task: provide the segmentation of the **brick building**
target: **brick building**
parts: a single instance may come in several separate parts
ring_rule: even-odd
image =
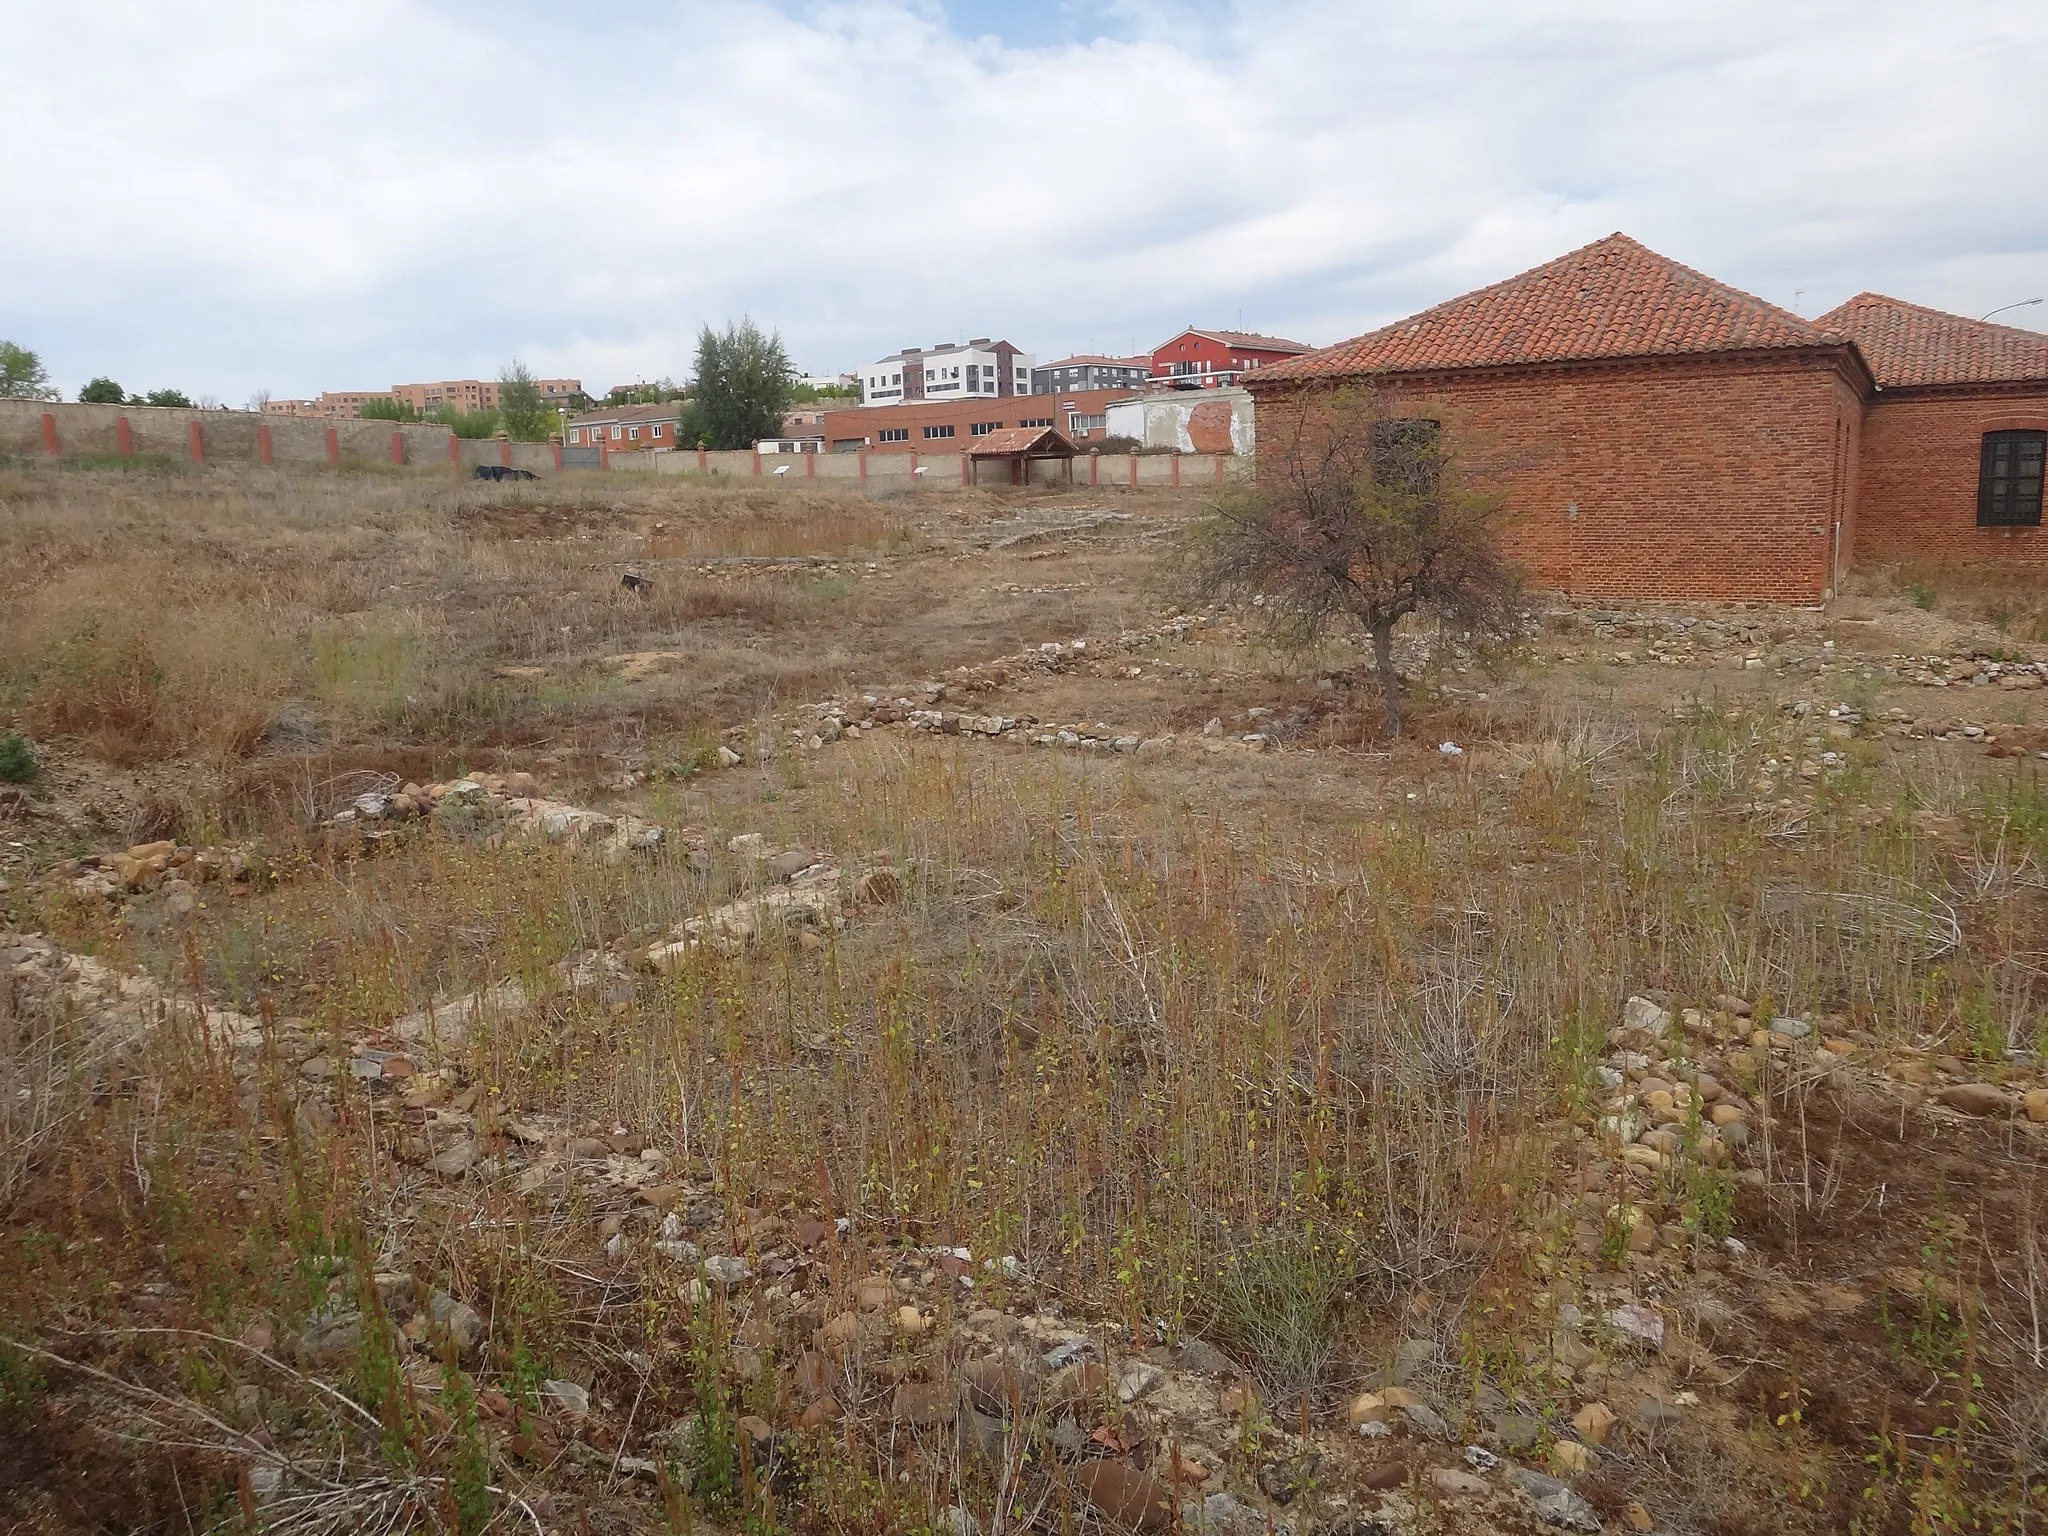
[[[1189,328],[1155,349],[1150,358],[1150,377],[1176,388],[1212,388],[1241,384],[1254,372],[1309,353],[1315,349],[1301,343],[1254,333]]]
[[[1113,402],[1130,398],[1137,392],[1126,388],[949,402],[928,400],[912,404],[827,410],[823,429],[826,451],[964,452],[975,440],[999,429],[1054,427],[1068,439],[1079,444],[1105,436],[1107,407]]]
[[[364,403],[374,400],[398,400],[406,402],[422,419],[443,408],[471,414],[500,408],[500,381],[471,379],[398,384],[385,391],[324,392],[318,399],[274,399],[264,403],[265,414],[330,419],[355,419],[360,417]],[[535,381],[544,402],[563,408],[583,394],[579,379],[540,379]]]
[[[1344,343],[1259,371],[1247,381],[1258,405],[1260,453],[1281,451],[1299,412],[1345,382],[1370,385],[1392,398],[1400,412],[1439,419],[1508,495],[1511,549],[1539,585],[1589,597],[1820,602],[1834,593],[1853,554],[1968,548],[2041,559],[2038,427],[2048,423],[2048,339],[1867,296],[1814,323],[1676,264],[1618,233],[1532,270]],[[1981,506],[2006,522],[1982,528]]]
[[[2048,335],[1957,316],[1864,292],[1815,322],[1852,340],[1868,364],[1876,382],[1863,425],[1857,462],[1855,555],[1880,559],[1930,555],[2048,563],[2041,513],[2044,446],[2048,446]]]
[[[575,447],[603,447],[615,452],[671,450],[679,445],[677,437],[683,402],[672,402],[604,407],[567,418],[564,429],[564,445]]]

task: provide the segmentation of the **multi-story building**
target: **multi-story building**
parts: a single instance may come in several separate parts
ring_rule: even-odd
[[[565,423],[564,444],[574,447],[605,447],[612,452],[664,451],[679,447],[678,433],[683,403],[673,402],[605,407],[569,417]]]
[[[1111,403],[1133,397],[1138,392],[1127,388],[1062,393],[1013,395],[1005,399],[925,400],[904,404],[827,410],[824,427],[825,447],[832,452],[875,451],[949,453],[964,451],[976,439],[1001,428],[1056,427],[1070,439],[1083,445],[1106,434],[1106,413]]]
[[[1096,355],[1077,355],[1043,365],[1034,366],[1031,371],[1031,393],[1038,394],[1066,391],[1104,389],[1135,389],[1144,387],[1151,373],[1151,358],[1147,356],[1121,358]]]
[[[1255,371],[1313,351],[1309,345],[1273,337],[1232,331],[1195,329],[1191,327],[1155,349],[1151,355],[1150,378],[1173,388],[1213,388],[1239,384]]]
[[[978,338],[965,343],[935,345],[932,349],[907,348],[862,370],[861,381],[863,406],[902,404],[922,400],[953,400],[1021,395],[1030,393],[1033,358],[1006,341]]]
[[[499,409],[501,385],[499,381],[469,379],[395,385],[384,391],[325,392],[316,400],[271,400],[264,404],[266,414],[349,420],[360,416],[364,402],[386,398],[405,402],[421,417],[443,409],[472,413]],[[579,379],[535,379],[544,402],[563,409],[583,394]]]

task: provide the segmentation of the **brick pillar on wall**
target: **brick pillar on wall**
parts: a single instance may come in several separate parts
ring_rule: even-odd
[[[1175,489],[1181,485],[1181,457],[1177,452],[1172,459],[1170,482]]]
[[[273,446],[270,428],[267,423],[258,423],[257,436],[260,463],[268,467],[274,463]]]
[[[866,450],[862,450],[857,453],[858,463],[858,481],[864,485],[868,480],[868,458]]]
[[[1134,453],[1129,456],[1129,486],[1136,487],[1138,483],[1138,456]]]
[[[805,454],[806,470],[806,478],[815,478],[815,469],[817,454]]]
[[[502,467],[510,467],[512,461],[511,450],[511,445],[508,433],[502,431],[497,434],[497,440],[499,452],[499,462]]]
[[[401,430],[394,428],[390,435],[390,459],[393,466],[403,466],[407,462],[405,436]]]
[[[555,470],[560,471],[563,466],[563,443],[559,434],[550,435],[549,441],[553,466]]]
[[[708,451],[700,444],[696,451],[697,470],[701,474],[706,472],[708,467]]]
[[[1099,467],[1100,458],[1099,450],[1091,450],[1089,462],[1090,462],[1089,486],[1094,487],[1098,485]]]
[[[757,447],[752,453],[752,475],[758,479],[762,473],[762,455]]]
[[[117,419],[117,447],[122,459],[132,459],[134,455],[132,426],[129,419],[124,415]]]
[[[970,473],[971,459],[970,455],[963,453],[960,457],[960,476],[961,484],[965,486],[971,483]]]
[[[1226,465],[1227,455],[1218,453],[1215,458],[1215,466],[1214,483],[1220,486],[1226,482]]]
[[[448,457],[450,464],[459,467],[461,462],[460,441],[451,430],[448,441]]]
[[[190,457],[194,463],[203,463],[205,454],[203,426],[201,422],[195,419],[188,422],[188,440]]]
[[[338,433],[338,429],[330,426],[326,431],[326,450],[328,462],[332,465],[339,465],[341,457]]]
[[[609,470],[609,451],[608,442],[601,432],[598,442],[600,458],[600,469]]]
[[[40,417],[40,426],[43,451],[53,457],[57,456],[59,448],[54,412],[43,412]]]

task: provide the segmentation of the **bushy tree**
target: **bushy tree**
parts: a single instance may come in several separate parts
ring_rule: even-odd
[[[554,409],[544,398],[534,377],[522,362],[515,359],[500,375],[499,412],[505,429],[512,438],[524,441],[545,441],[559,421]]]
[[[0,340],[0,397],[48,401],[55,401],[60,397],[36,353],[11,341]]]
[[[447,405],[430,412],[428,420],[448,427],[454,437],[469,440],[494,438],[503,422],[498,411],[488,410],[465,412]]]
[[[742,449],[761,439],[780,436],[783,417],[790,405],[794,372],[778,334],[765,334],[747,317],[718,333],[706,324],[700,333],[691,401],[681,425],[679,440],[686,445],[694,437],[714,449]]]
[[[181,390],[174,388],[163,388],[149,391],[142,398],[142,403],[151,406],[181,408],[194,408],[194,402]]]
[[[1480,635],[1505,632],[1517,611],[1521,577],[1502,551],[1503,499],[1482,485],[1447,447],[1439,420],[1367,390],[1354,389],[1262,403],[1258,470],[1252,482],[1227,493],[1190,535],[1178,572],[1185,595],[1195,601],[1264,597],[1257,611],[1276,639],[1306,649],[1340,626],[1353,626],[1371,641],[1390,735],[1402,730],[1400,686],[1392,655],[1394,629],[1409,615],[1424,615]]]
[[[127,397],[121,386],[110,378],[102,376],[93,379],[80,390],[78,398],[81,403],[124,404]]]
[[[363,401],[360,408],[360,414],[363,419],[384,420],[398,422],[413,422],[419,419],[417,412],[409,401],[395,396],[370,398]]]

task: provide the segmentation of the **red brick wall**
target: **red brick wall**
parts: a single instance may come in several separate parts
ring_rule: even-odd
[[[1877,399],[1867,414],[1861,458],[1856,553],[1859,559],[1884,560],[1923,556],[2048,564],[2048,528],[1979,528],[1976,523],[1982,434],[2011,427],[2048,430],[2048,387],[2032,393],[1941,393]]]
[[[1589,598],[1821,602],[1833,586],[1835,523],[1841,517],[1845,568],[1852,534],[1857,395],[1830,356],[1778,360],[1701,360],[1456,375],[1404,384],[1398,413],[1441,415],[1450,448],[1507,492],[1510,547],[1536,586]],[[1261,451],[1286,435],[1268,429],[1269,399],[1259,400]]]
[[[927,401],[826,411],[823,431],[827,451],[837,451],[835,443],[864,437],[872,452],[961,453],[974,442],[970,430],[974,424],[994,422],[1013,428],[1028,420],[1050,420],[1059,431],[1080,443],[1104,433],[1069,431],[1068,414],[1103,415],[1109,403],[1132,398],[1139,392],[1130,388],[936,402]],[[951,425],[956,431],[951,439],[928,440],[923,435],[924,427]],[[907,442],[881,442],[878,435],[883,428],[905,429],[910,433]]]

